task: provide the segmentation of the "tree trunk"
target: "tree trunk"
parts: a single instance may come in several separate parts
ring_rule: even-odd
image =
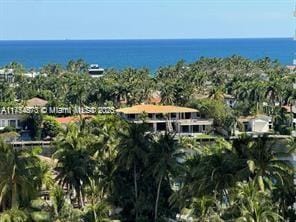
[[[12,187],[11,202],[12,209],[13,208],[17,208],[18,207],[17,194],[17,184],[14,182],[13,181]]]
[[[94,220],[96,222],[98,221],[97,216],[96,209],[94,207],[94,202],[92,208],[93,206],[93,210]]]
[[[157,195],[155,205],[154,216],[154,220],[155,222],[157,221],[158,213],[158,206],[160,191],[163,177],[161,176],[159,181],[157,191]]]
[[[293,125],[293,111],[292,113],[293,106],[294,105],[290,104],[290,116],[291,120],[289,121],[291,121],[291,125],[290,125],[293,130],[294,130]]]
[[[79,191],[80,204],[83,209],[84,206],[84,199],[81,188]]]
[[[137,203],[138,197],[138,193],[137,180],[137,176],[136,163],[134,163],[134,180],[135,196],[135,221],[137,222],[138,216]]]
[[[261,173],[260,173],[258,177],[258,182],[260,190],[264,192],[265,189],[264,184],[263,177]]]
[[[17,188],[17,185],[15,181],[16,167],[16,165],[13,166],[12,179],[11,181],[12,185],[11,201],[11,204],[12,208],[17,208],[18,206]]]

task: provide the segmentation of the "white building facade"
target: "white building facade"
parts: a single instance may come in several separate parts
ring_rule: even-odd
[[[174,106],[148,105],[137,105],[132,107],[124,108],[116,110],[120,116],[128,121],[136,123],[141,123],[146,122],[150,127],[152,132],[163,132],[167,131],[175,133],[180,136],[192,136],[200,134],[207,134],[212,132],[213,126],[213,119],[204,119],[200,117],[198,110],[190,108]]]

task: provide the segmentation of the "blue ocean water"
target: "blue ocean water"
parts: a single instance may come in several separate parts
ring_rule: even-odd
[[[188,62],[194,61],[202,56],[207,57],[225,57],[237,54],[252,59],[256,59],[264,57],[268,57],[279,60],[284,65],[292,64],[296,44],[293,39],[285,38],[279,38],[277,39],[212,39],[202,40],[198,39],[176,40],[70,40],[48,41],[0,41],[0,66],[4,65],[12,61],[16,61],[24,64],[26,68],[38,68],[45,64],[52,63],[58,63],[65,65],[68,60],[81,58],[85,60],[89,63],[94,63],[106,68],[116,68],[121,69],[127,67],[146,67],[155,71],[158,67],[176,63],[179,60],[183,59]]]

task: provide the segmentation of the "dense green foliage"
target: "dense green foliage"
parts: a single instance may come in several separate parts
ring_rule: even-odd
[[[100,78],[91,78],[87,73],[87,64],[81,60],[75,61],[70,61],[65,69],[59,65],[46,65],[40,70],[41,74],[35,78],[23,76],[24,69],[20,64],[14,63],[8,64],[5,68],[15,68],[16,77],[15,79],[16,87],[10,87],[6,84],[1,84],[1,102],[14,102],[15,99],[22,100],[26,100],[36,96],[50,101],[50,104],[67,105],[96,104],[101,105],[111,103],[118,107],[123,101],[129,105],[145,102],[152,93],[156,91],[160,92],[162,103],[167,104],[171,104],[184,105],[202,95],[209,95],[209,97],[218,100],[223,98],[223,93],[233,94],[239,100],[237,112],[244,114],[251,113],[256,111],[263,111],[262,102],[265,102],[272,107],[277,102],[284,104],[288,103],[293,100],[296,94],[293,85],[295,78],[295,74],[275,61],[272,61],[267,58],[255,61],[251,61],[237,56],[232,57],[223,59],[214,58],[210,59],[206,58],[202,58],[194,63],[188,64],[183,61],[178,62],[176,65],[161,68],[153,75],[146,69],[136,69],[128,68],[120,71],[112,69],[106,71],[104,77]]]
[[[170,218],[184,221],[191,217],[193,221],[209,222],[214,221],[296,221],[296,215],[293,206],[295,202],[294,168],[286,159],[295,153],[295,141],[287,139],[283,140],[266,137],[251,138],[245,137],[231,141],[216,139],[207,143],[198,143],[195,139],[185,138],[178,139],[168,133],[163,135],[148,133],[146,124],[132,124],[124,121],[115,115],[101,115],[62,127],[50,117],[33,114],[26,119],[33,138],[54,138],[55,151],[50,159],[39,156],[40,150],[17,150],[1,141],[0,146],[0,221],[26,222],[35,221],[54,221],[58,222],[83,221],[95,222],[117,220],[125,222],[166,221]],[[173,66],[159,68],[153,77],[147,69],[107,70],[103,78],[92,78],[86,73],[87,65],[82,60],[70,61],[66,68],[56,64],[46,65],[39,71],[43,74],[31,79],[22,75],[25,70],[20,64],[12,63],[7,66],[16,70],[15,84],[0,84],[1,105],[19,104],[35,96],[48,100],[50,106],[99,106],[112,105],[116,107],[137,104],[149,101],[155,94],[160,95],[162,104],[185,105],[198,108],[203,116],[214,118],[215,127],[223,127],[229,130],[238,116],[259,113],[271,114],[275,121],[276,131],[288,133],[292,118],[283,112],[281,105],[292,105],[296,95],[293,86],[296,75],[276,62],[266,59],[252,61],[236,56],[223,59],[210,59],[202,58],[191,65],[181,61]],[[223,97],[225,93],[234,95],[238,102],[232,110],[224,104]]]
[[[168,218],[175,218],[178,213],[199,221],[280,221],[284,219],[295,220],[295,212],[291,208],[295,202],[294,169],[290,163],[282,159],[283,156],[288,157],[295,148],[295,142],[291,140],[276,141],[266,137],[252,138],[244,137],[231,143],[221,139],[202,145],[189,138],[178,141],[169,133],[162,135],[147,133],[147,126],[142,124],[129,124],[114,116],[99,116],[94,119],[73,124],[61,130],[55,140],[56,150],[52,158],[56,160],[47,166],[40,161],[36,151],[14,150],[9,145],[1,144],[0,183],[1,194],[0,199],[0,208],[5,211],[0,215],[0,220],[10,216],[12,221],[18,221],[12,217],[21,217],[20,221],[80,221],[107,221],[116,219],[122,221],[164,221]],[[44,190],[49,190],[49,202],[41,199]],[[54,170],[54,176],[49,172],[50,167]]]
[[[17,103],[22,103],[33,97],[39,97],[49,101],[49,106],[70,107],[75,106],[102,106],[111,105],[116,107],[125,106],[154,101],[150,98],[160,97],[162,104],[168,104],[192,106],[200,108],[209,117],[213,117],[217,126],[222,126],[228,130],[236,122],[236,118],[242,115],[252,115],[260,113],[272,115],[275,123],[275,131],[281,134],[290,134],[292,123],[291,116],[284,113],[282,106],[290,106],[295,103],[296,93],[295,84],[296,73],[267,58],[253,61],[237,56],[226,58],[203,58],[189,65],[182,60],[175,65],[160,68],[153,74],[146,69],[139,69],[127,68],[123,70],[110,69],[105,71],[105,75],[100,78],[93,78],[87,74],[87,64],[82,60],[75,61],[71,60],[65,68],[60,65],[54,64],[46,65],[39,70],[40,74],[33,78],[27,77],[22,74],[26,72],[22,65],[14,62],[6,66],[6,68],[14,68],[16,74],[14,84],[0,83],[0,101],[1,105],[11,106]],[[223,106],[223,99],[225,94],[231,94],[237,99],[232,111]],[[200,98],[208,98],[203,100]]]

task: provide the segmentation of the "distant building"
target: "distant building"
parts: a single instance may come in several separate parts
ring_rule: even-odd
[[[7,127],[12,127],[16,129],[22,129],[22,123],[25,118],[25,116],[21,114],[1,114],[0,117],[0,130],[2,130]]]
[[[104,74],[104,69],[98,66],[100,65],[97,64],[94,64],[90,65],[90,66],[88,70],[88,74],[92,77],[102,77]]]
[[[48,101],[37,97],[35,97],[31,99],[26,101],[26,106],[29,107],[45,107],[48,103]]]
[[[131,107],[118,109],[116,111],[120,116],[128,121],[136,123],[142,123],[145,121],[151,128],[151,132],[162,132],[166,131],[173,132],[181,136],[193,136],[199,134],[203,134],[210,133],[213,128],[213,119],[205,119],[201,118],[199,111],[195,109],[184,107],[173,106],[151,105],[136,105]]]
[[[40,73],[34,71],[30,71],[32,72],[23,73],[23,76],[30,78],[34,78],[38,76]]]
[[[239,130],[235,133],[238,134],[242,132],[249,133],[260,133],[258,134],[264,133],[268,133],[272,132],[273,128],[273,126],[272,117],[264,115],[258,115],[254,116],[250,116],[240,117],[238,120],[238,121],[241,125],[242,129]]]
[[[23,128],[23,124],[22,123],[25,119],[26,118],[26,114],[20,113],[13,113],[15,114],[9,113],[4,112],[0,114],[0,130],[2,130],[6,127],[12,127],[18,130],[20,130]],[[28,107],[45,107],[48,102],[45,100],[38,98],[33,98],[27,101],[25,106]]]
[[[229,94],[225,94],[223,95],[225,104],[232,108],[235,106],[236,102],[236,98],[233,96]]]
[[[14,81],[14,70],[12,69],[0,69],[0,82],[4,82],[13,83]]]

